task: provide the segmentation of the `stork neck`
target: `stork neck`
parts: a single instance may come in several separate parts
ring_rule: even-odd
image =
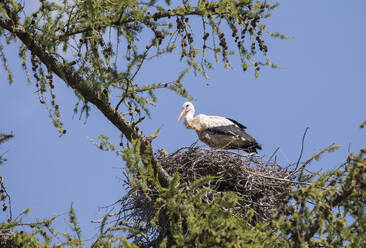
[[[193,115],[194,115],[194,111],[190,111],[188,112],[187,112],[185,116],[184,121],[185,126],[189,129],[194,129],[193,125],[192,127],[193,122],[192,124],[194,118]]]
[[[190,111],[186,113],[185,118],[186,121],[192,121],[193,120],[194,112],[192,111]]]

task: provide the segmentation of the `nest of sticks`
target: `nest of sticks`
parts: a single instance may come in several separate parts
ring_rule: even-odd
[[[280,166],[272,156],[268,159],[259,156],[218,149],[208,149],[196,146],[181,148],[171,154],[161,151],[157,156],[163,168],[172,176],[177,170],[183,183],[184,181],[188,186],[195,180],[205,176],[213,176],[216,178],[209,182],[210,192],[205,200],[209,203],[215,196],[224,192],[232,192],[240,196],[238,203],[234,210],[234,214],[239,214],[244,217],[248,210],[251,209],[255,212],[252,221],[253,225],[262,221],[269,221],[272,217],[272,212],[279,208],[284,199],[288,195],[292,185],[296,184],[295,180],[297,175],[296,170],[290,166],[284,167]],[[134,223],[132,227],[137,228],[141,223],[152,237],[161,231],[151,227],[149,224],[155,213],[151,203],[158,194],[152,189],[149,193],[149,201],[144,193],[131,189],[119,202],[122,206],[117,218],[130,223]]]
[[[212,196],[225,192],[232,192],[240,196],[240,198],[234,212],[244,216],[249,209],[254,209],[254,215],[252,219],[253,224],[262,221],[270,220],[272,216],[272,211],[278,208],[288,194],[294,182],[296,175],[290,167],[283,168],[274,159],[264,160],[262,156],[246,154],[231,151],[218,149],[207,149],[200,147],[184,147],[167,156],[158,156],[164,169],[171,175],[177,170],[182,178],[180,179],[189,185],[196,179],[206,176],[214,176],[218,179],[213,179],[209,185],[212,190]]]

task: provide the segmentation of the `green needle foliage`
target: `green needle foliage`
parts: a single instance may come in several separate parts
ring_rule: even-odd
[[[270,223],[280,231],[285,247],[364,247],[366,244],[366,216],[365,212],[366,200],[366,164],[365,151],[362,150],[359,154],[350,153],[345,162],[337,168],[331,171],[322,174],[312,182],[312,184],[295,190],[287,198],[283,207],[280,212],[276,214],[274,220]]]
[[[335,169],[321,174],[310,173],[305,170],[306,165],[326,152],[334,151],[338,147],[333,145],[324,149],[299,167],[300,172],[299,181],[292,184],[291,192],[271,220],[252,224],[253,211],[249,210],[244,216],[234,213],[241,196],[228,191],[214,196],[210,201],[206,201],[213,176],[197,178],[192,184],[185,184],[178,173],[168,174],[162,167],[154,152],[151,142],[158,135],[159,129],[148,137],[144,135],[138,124],[146,118],[153,118],[149,111],[157,102],[157,90],[171,90],[183,98],[193,99],[184,86],[184,75],[192,72],[209,81],[209,70],[220,63],[227,69],[231,68],[233,59],[240,59],[243,72],[251,70],[257,78],[263,65],[278,68],[269,58],[268,39],[275,38],[285,39],[290,38],[280,33],[271,33],[265,23],[279,4],[265,0],[215,0],[182,1],[88,0],[33,1],[15,0],[0,0],[0,54],[1,64],[8,76],[9,84],[13,83],[12,66],[8,64],[6,49],[9,45],[17,45],[19,57],[26,78],[33,86],[41,104],[45,105],[53,124],[61,135],[66,134],[59,105],[56,100],[57,84],[64,83],[74,91],[76,104],[73,113],[87,119],[93,106],[121,132],[121,136],[127,140],[127,145],[121,143],[122,148],[110,143],[107,136],[101,135],[96,143],[100,149],[116,153],[126,164],[126,186],[145,198],[143,203],[148,205],[149,212],[130,211],[136,216],[130,216],[131,224],[112,211],[99,221],[100,229],[92,241],[84,239],[72,205],[65,220],[70,228],[70,232],[58,232],[52,227],[55,217],[30,223],[23,222],[23,217],[29,213],[29,208],[16,216],[11,211],[11,198],[0,175],[2,211],[7,215],[7,220],[0,224],[0,247],[85,247],[88,242],[93,247],[366,247],[366,218],[365,214],[366,184],[366,148],[356,154],[350,153],[345,162]],[[146,64],[163,56],[171,56],[182,63],[175,78],[168,81],[154,82],[142,82],[138,79]],[[8,139],[13,135],[0,135],[0,145]],[[144,206],[134,205],[134,210],[138,210]],[[1,154],[0,163],[6,162]],[[37,6],[31,11],[28,5]],[[134,198],[136,194],[124,196]]]
[[[207,70],[212,68],[212,61],[224,63],[225,68],[230,68],[230,57],[235,54],[241,58],[244,72],[251,66],[257,76],[261,66],[268,65],[273,66],[268,57],[268,48],[265,42],[266,37],[284,37],[278,34],[270,34],[262,20],[268,18],[277,4],[270,5],[267,1],[236,1],[232,0],[216,1],[156,1],[110,0],[96,1],[86,0],[52,1],[40,0],[38,10],[28,14],[26,1],[0,1],[0,36],[7,43],[20,43],[19,54],[22,58],[22,64],[29,82],[34,82],[41,103],[46,105],[53,123],[62,135],[65,131],[60,118],[61,114],[56,101],[54,74],[67,82],[71,80],[70,70],[78,80],[82,79],[88,89],[97,91],[99,101],[109,102],[112,95],[119,95],[118,106],[124,107],[131,117],[146,115],[150,117],[149,106],[154,105],[157,100],[155,94],[156,90],[164,88],[171,90],[186,98],[191,99],[182,82],[184,75],[191,70],[208,79]],[[183,62],[184,67],[176,78],[168,82],[149,82],[143,85],[135,80],[143,65],[152,60],[170,53]],[[88,105],[89,100],[82,92],[76,92],[76,96],[84,105],[80,108],[76,105],[75,112],[81,111],[87,118],[89,110]],[[12,77],[2,45],[0,43],[0,57],[12,83]],[[56,62],[61,63],[63,68],[53,68]],[[11,26],[15,22],[19,26]]]

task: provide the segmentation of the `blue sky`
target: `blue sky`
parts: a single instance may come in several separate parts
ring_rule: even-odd
[[[215,65],[215,70],[209,72],[210,86],[206,85],[203,77],[195,77],[191,74],[184,79],[188,90],[195,99],[196,113],[228,116],[248,126],[248,132],[263,145],[262,154],[267,158],[279,146],[278,159],[284,164],[296,162],[301,148],[301,138],[306,127],[310,127],[305,143],[304,160],[333,142],[343,146],[341,150],[327,155],[321,160],[310,165],[311,170],[332,169],[343,162],[348,149],[356,152],[365,145],[366,131],[359,128],[359,124],[366,118],[365,103],[366,88],[364,71],[366,52],[366,33],[363,26],[366,22],[366,16],[362,12],[366,7],[366,2],[361,0],[338,3],[329,0],[317,1],[299,1],[283,0],[268,22],[269,29],[293,37],[289,40],[270,39],[268,44],[272,61],[286,69],[262,68],[260,78],[255,80],[252,72],[243,73],[239,65],[234,63],[235,70],[226,71],[222,65]],[[89,221],[100,218],[105,213],[97,208],[112,203],[122,197],[123,190],[119,179],[124,163],[114,154],[100,151],[88,140],[102,134],[109,136],[114,143],[119,144],[119,132],[94,107],[86,124],[73,115],[73,107],[76,102],[72,89],[57,79],[55,83],[57,99],[62,111],[62,118],[68,133],[59,139],[56,129],[52,125],[45,108],[39,102],[34,86],[27,83],[18,58],[16,49],[12,46],[6,51],[15,77],[14,85],[8,86],[4,70],[0,68],[0,132],[14,132],[15,138],[1,147],[0,153],[6,152],[9,161],[0,169],[13,201],[13,212],[18,213],[26,208],[31,208],[29,220],[66,213],[72,201],[86,238],[90,237],[98,228]],[[160,91],[157,105],[152,111],[152,120],[145,121],[143,125],[145,134],[149,134],[163,124],[163,128],[154,144],[154,148],[164,148],[171,152],[182,146],[187,146],[197,140],[196,133],[175,122],[186,99],[164,89]],[[166,57],[147,64],[137,79],[146,82],[169,81],[174,80],[183,67],[176,58]],[[63,223],[64,214],[57,221],[58,230],[63,231],[67,228]]]

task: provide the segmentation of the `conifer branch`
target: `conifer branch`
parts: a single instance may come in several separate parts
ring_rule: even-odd
[[[178,8],[183,6],[179,6],[174,9],[170,10],[162,11],[161,10],[151,14],[147,15],[141,22],[146,24],[151,22],[151,20],[157,21],[158,19],[175,17],[198,16],[203,16],[204,12],[198,7],[193,7],[190,9],[185,8],[179,11],[178,12]],[[94,28],[100,29],[108,27],[120,26],[136,22],[136,18],[132,17],[121,20],[121,15],[119,15],[117,20],[94,27]],[[91,31],[93,30],[93,27],[87,26],[88,27],[76,28],[72,29],[62,33],[55,38],[58,40],[62,39],[66,37]],[[215,3],[210,3],[206,3],[205,11],[207,11],[214,15],[218,16],[224,14],[230,15],[230,12],[217,14],[216,10],[217,4]],[[248,3],[238,3],[234,5],[237,8],[242,8],[248,5]]]
[[[151,143],[146,137],[133,126],[131,122],[126,119],[117,109],[113,107],[111,103],[103,101],[102,96],[102,92],[99,91],[90,87],[84,79],[74,71],[73,67],[68,64],[60,63],[46,48],[42,46],[42,42],[37,37],[33,36],[26,31],[23,25],[19,23],[16,19],[5,20],[4,18],[0,17],[0,26],[19,38],[30,51],[33,54],[38,57],[47,68],[59,77],[69,86],[80,94],[89,102],[96,106],[112,124],[120,130],[126,137],[130,141],[138,139],[141,144],[141,155],[150,157],[150,161],[159,178],[160,183],[164,186],[169,185],[170,177],[166,171],[160,167],[158,162],[154,154]]]
[[[151,19],[152,20],[175,16],[187,16],[198,15],[202,15],[202,12],[196,9],[188,11],[187,11],[183,13],[173,12],[174,11],[161,12],[157,12],[146,17],[142,22],[143,23],[149,23]],[[60,34],[55,38],[58,40],[62,39],[66,37],[91,31],[94,29],[90,26],[86,26],[88,27],[77,28],[65,32]],[[121,21],[120,19],[103,25],[98,26],[95,28],[103,28],[116,26],[120,26],[125,24],[134,23],[136,20],[132,17]]]

